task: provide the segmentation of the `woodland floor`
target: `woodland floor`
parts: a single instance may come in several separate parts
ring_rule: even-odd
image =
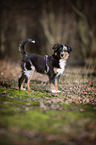
[[[33,91],[32,92],[26,91],[19,91],[18,88],[17,81],[20,76],[21,71],[20,67],[20,63],[13,63],[10,61],[0,61],[0,145],[82,145],[96,145],[96,71],[95,67],[89,66],[80,67],[74,66],[75,67],[67,66],[63,75],[61,76],[59,86],[59,90],[61,90],[61,93],[54,94],[49,91],[50,86],[48,82],[48,78],[46,75],[42,75],[37,73],[35,73],[31,81],[30,86]]]

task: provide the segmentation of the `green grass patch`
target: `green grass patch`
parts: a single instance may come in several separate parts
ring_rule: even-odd
[[[41,82],[37,82],[35,85],[33,80],[31,85],[31,88],[35,90],[33,92],[27,91],[22,91],[14,89],[2,88],[0,88],[0,133],[1,131],[0,138],[0,144],[14,144],[14,145],[19,143],[24,144],[28,144],[28,142],[31,138],[32,141],[35,140],[35,143],[43,145],[47,143],[41,138],[44,138],[44,136],[56,135],[60,138],[59,139],[55,137],[55,139],[54,144],[52,141],[52,145],[57,143],[59,145],[63,144],[68,145],[69,139],[75,139],[82,134],[86,135],[87,133],[88,135],[88,144],[90,139],[94,144],[96,128],[95,130],[96,122],[96,109],[94,93],[94,89],[95,83],[94,84],[86,82],[82,82],[82,77],[80,76],[78,80],[74,80],[74,75],[72,74],[73,79],[71,77],[67,79],[67,78],[62,77],[59,87],[62,91],[60,94],[53,94],[49,91],[46,90],[46,85],[42,84],[41,86]],[[37,143],[37,137],[39,141]],[[48,144],[49,145],[50,145],[50,140]],[[87,85],[88,83],[88,87],[87,89]],[[92,86],[92,91],[91,89]],[[60,137],[63,136],[62,138]],[[64,136],[64,141],[63,139]]]
[[[85,105],[67,104],[61,104],[62,109],[61,111],[57,109],[58,110],[51,109],[45,110],[41,108],[40,107],[40,99],[45,99],[45,103],[47,98],[48,101],[48,96],[50,100],[50,97],[52,97],[40,92],[36,92],[22,91],[10,89],[0,88],[0,95],[1,93],[0,100],[0,119],[0,127],[7,128],[17,128],[20,130],[34,130],[46,132],[55,133],[70,133],[70,131],[73,132],[79,132],[77,128],[84,127],[84,126],[87,122],[88,124],[92,121],[95,121],[95,115],[94,106],[92,105]]]

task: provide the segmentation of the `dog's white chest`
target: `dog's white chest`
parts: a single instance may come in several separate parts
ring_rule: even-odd
[[[64,71],[66,64],[66,60],[64,60],[60,59],[59,64],[60,68],[57,69],[57,75],[55,76],[57,76],[61,75]]]

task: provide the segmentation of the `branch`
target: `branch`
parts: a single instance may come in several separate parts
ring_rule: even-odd
[[[44,33],[48,40],[53,46],[54,43],[54,39],[50,32],[48,28],[48,25],[45,20],[41,20],[40,22],[43,28]]]
[[[77,8],[70,2],[68,1],[70,0],[67,0],[67,1],[72,8],[76,14],[80,16],[85,22],[87,26],[88,30],[89,29],[88,20],[87,20],[85,15]]]

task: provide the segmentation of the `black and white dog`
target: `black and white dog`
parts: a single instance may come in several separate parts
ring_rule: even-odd
[[[22,74],[18,81],[18,85],[20,90],[26,90],[23,88],[23,84],[25,81],[25,86],[30,92],[31,90],[29,86],[29,83],[32,76],[35,70],[36,71],[40,73],[44,73],[48,75],[50,84],[51,84],[50,91],[54,93],[59,92],[61,92],[58,89],[58,84],[59,78],[64,71],[66,63],[67,60],[69,55],[72,50],[72,48],[70,46],[61,44],[58,43],[53,46],[54,54],[50,56],[51,55],[40,56],[42,55],[33,54],[29,54],[26,52],[25,51],[24,47],[26,43],[30,42],[34,43],[36,42],[31,40],[33,39],[24,39],[26,40],[22,41],[19,47],[19,51],[22,53],[23,57],[21,65],[22,70]]]

